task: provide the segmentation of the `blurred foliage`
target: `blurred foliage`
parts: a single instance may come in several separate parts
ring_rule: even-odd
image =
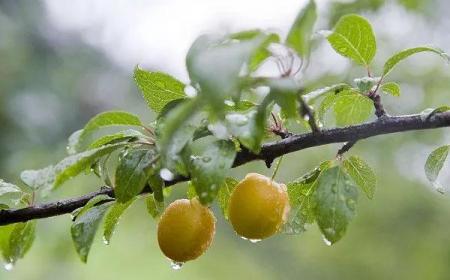
[[[361,199],[357,215],[343,240],[330,248],[324,244],[316,227],[300,236],[280,235],[255,245],[238,238],[227,223],[220,218],[215,242],[202,258],[185,266],[181,271],[173,272],[157,246],[155,224],[147,215],[144,200],[132,206],[122,219],[111,246],[103,246],[100,235],[96,237],[88,266],[80,263],[70,240],[70,217],[65,216],[38,222],[36,230],[46,234],[39,234],[31,251],[13,271],[0,271],[0,279],[60,279],[63,274],[64,279],[228,279],[232,278],[289,279],[446,279],[450,273],[450,227],[448,220],[450,213],[450,198],[431,192],[421,179],[425,175],[410,172],[424,165],[428,153],[441,144],[445,144],[445,130],[414,132],[370,139],[357,144],[350,153],[363,156],[375,170],[379,181],[374,200]],[[19,171],[28,168],[41,167],[53,162],[65,153],[66,140],[71,132],[82,127],[91,116],[106,109],[120,108],[140,113],[142,102],[132,82],[131,72],[118,69],[101,54],[70,35],[59,34],[43,21],[43,10],[39,2],[11,1],[0,1],[0,178],[15,179]],[[448,102],[449,73],[440,66],[429,66],[418,72],[409,64],[400,68],[396,80],[402,85],[402,96],[395,100],[405,105],[398,107],[391,96],[383,97],[387,108],[392,114],[420,112],[425,108]],[[277,178],[295,179],[325,159],[333,157],[339,145],[332,145],[287,155]],[[331,4],[329,20],[331,25],[343,14],[351,12],[377,12],[387,0],[360,0]],[[64,197],[96,189],[96,182],[89,178],[79,178],[56,195]],[[405,7],[426,17],[431,17],[430,10],[437,6],[438,1],[398,0]],[[240,179],[249,170],[269,174],[263,163],[251,163],[234,171],[234,175]],[[341,79],[329,73],[316,79],[330,84]],[[185,186],[175,187],[171,199],[184,196]],[[105,76],[114,83],[101,83]],[[401,48],[398,42],[383,42]],[[316,81],[310,81],[312,89]]]

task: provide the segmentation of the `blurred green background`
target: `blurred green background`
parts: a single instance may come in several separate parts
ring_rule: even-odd
[[[205,255],[177,271],[172,270],[157,246],[154,221],[147,215],[143,201],[136,202],[124,216],[110,245],[104,246],[98,234],[86,265],[80,262],[74,250],[69,231],[71,221],[68,215],[39,221],[36,240],[28,255],[11,271],[0,270],[0,279],[78,279],[450,279],[450,197],[435,193],[426,182],[422,169],[428,153],[439,145],[450,143],[448,129],[383,136],[362,141],[349,152],[364,157],[377,173],[379,181],[375,199],[371,201],[361,196],[358,213],[344,238],[331,247],[325,245],[316,226],[312,226],[308,232],[298,236],[280,235],[256,244],[245,241],[236,236],[217,210],[218,229],[214,242]],[[210,23],[210,29],[233,30],[251,25],[241,14],[251,6],[251,18],[257,18],[261,8],[260,27],[274,27],[284,34],[304,1],[249,1],[242,10],[238,1],[216,1],[213,12],[228,7],[223,13],[208,12],[209,1],[190,2],[192,13],[183,17],[171,16],[171,10],[180,12],[186,4],[181,1],[78,1],[24,1],[2,0],[0,4],[0,178],[16,183],[22,169],[45,167],[65,156],[66,138],[94,115],[104,110],[121,109],[136,113],[149,122],[152,118],[131,78],[134,65],[141,63],[150,70],[165,70],[186,80],[182,57],[192,40],[204,30],[199,23]],[[321,15],[318,28],[329,28],[343,13],[356,12],[368,17],[374,26],[378,41],[378,51],[375,70],[379,70],[386,57],[396,50],[429,43],[450,51],[450,20],[447,13],[450,3],[445,0],[426,1],[416,0],[359,0],[355,1],[318,1]],[[385,97],[384,103],[391,114],[407,114],[449,103],[449,68],[436,57],[420,55],[400,65],[391,79],[400,82],[403,92],[401,98]],[[364,75],[362,70],[352,66],[345,60],[340,58],[325,44],[320,44],[313,57],[310,74],[305,79],[311,84],[323,86],[344,80],[351,81],[351,75]],[[324,160],[334,157],[339,144],[302,151],[286,156],[277,180],[287,181],[298,177]],[[187,37],[171,38],[162,20],[157,35],[150,26],[137,26],[132,15],[146,17],[141,8],[158,9],[156,21],[167,16],[174,29],[182,33],[187,18],[194,22]],[[99,182],[93,177],[82,175],[44,200],[51,200],[79,195],[98,188]],[[234,170],[232,174],[239,178],[250,171],[271,174],[262,163],[255,162]],[[183,196],[187,186],[180,185],[175,188],[170,200]],[[443,183],[450,184],[448,166],[441,179]],[[127,34],[135,33],[137,39],[127,46]],[[159,44],[172,47],[156,49]]]

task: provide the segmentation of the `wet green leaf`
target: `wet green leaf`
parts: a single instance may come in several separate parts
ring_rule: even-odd
[[[373,199],[376,187],[376,175],[370,167],[365,161],[360,158],[356,156],[351,156],[351,157],[343,161],[343,166],[349,175],[354,181],[366,194],[368,198]]]
[[[105,203],[91,208],[80,215],[77,218],[74,222],[71,227],[71,235],[77,252],[82,262],[86,263],[87,261],[88,255],[95,236],[95,234],[102,219],[105,213],[112,203]]]
[[[319,178],[317,184],[317,188],[313,196],[315,208],[316,219],[320,229],[324,236],[326,242],[333,244],[342,238],[345,233],[349,223],[355,215],[355,211],[358,195],[358,190],[351,179],[340,166],[335,166],[324,171]]]
[[[114,194],[118,202],[124,203],[133,198],[141,192],[145,186],[150,175],[150,172],[154,166],[158,156],[157,152],[155,150],[143,149],[127,149],[120,156],[118,165],[116,169]]]
[[[233,164],[236,153],[233,142],[223,140],[219,140],[206,144],[194,143],[190,146],[191,150],[191,155],[188,162],[192,182],[195,187],[201,203],[206,204],[212,202],[218,193],[220,188],[224,183],[227,171]]]
[[[125,203],[121,203],[117,202],[113,204],[106,215],[104,223],[104,228],[103,239],[106,244],[109,244],[112,236],[119,221],[122,215],[128,208],[136,199],[137,198],[133,198]]]
[[[142,124],[137,116],[126,112],[118,111],[107,111],[99,114],[93,117],[85,126],[81,132],[75,132],[69,139],[69,146],[68,148],[69,154],[74,154],[83,150],[89,145],[88,141],[93,134],[102,128],[113,126],[141,126]]]
[[[425,167],[425,173],[427,178],[431,183],[435,183],[441,170],[442,169],[447,158],[450,150],[450,145],[446,145],[438,148],[433,151],[429,156],[426,162]]]

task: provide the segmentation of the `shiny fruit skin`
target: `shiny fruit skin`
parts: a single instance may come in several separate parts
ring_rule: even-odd
[[[250,173],[240,182],[239,182],[231,194],[229,206],[229,219],[236,233],[247,239],[258,240],[266,238],[278,232],[286,220],[290,208],[286,186],[283,184],[279,184],[273,181],[269,178],[260,174],[254,173]]]
[[[197,199],[187,200],[189,199],[179,199],[170,204],[165,210],[159,220],[157,233],[159,246],[164,255],[175,262],[184,262],[198,258],[201,255],[208,249],[213,239],[215,232],[215,218],[212,212],[208,207],[201,205]]]

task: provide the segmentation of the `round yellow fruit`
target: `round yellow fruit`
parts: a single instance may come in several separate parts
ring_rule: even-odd
[[[175,262],[184,262],[198,258],[201,255],[207,250],[211,243],[215,233],[215,218],[211,210],[203,205],[196,199],[189,200],[187,199],[179,199],[170,204],[165,210],[160,219],[157,232],[159,246],[164,255]]]
[[[283,184],[279,184],[273,181],[269,178],[260,174],[254,173],[249,173],[242,181],[238,183],[231,195],[229,203],[229,219],[235,231],[242,237],[253,240],[258,240],[266,238],[278,232],[286,220],[290,208],[286,186]]]

